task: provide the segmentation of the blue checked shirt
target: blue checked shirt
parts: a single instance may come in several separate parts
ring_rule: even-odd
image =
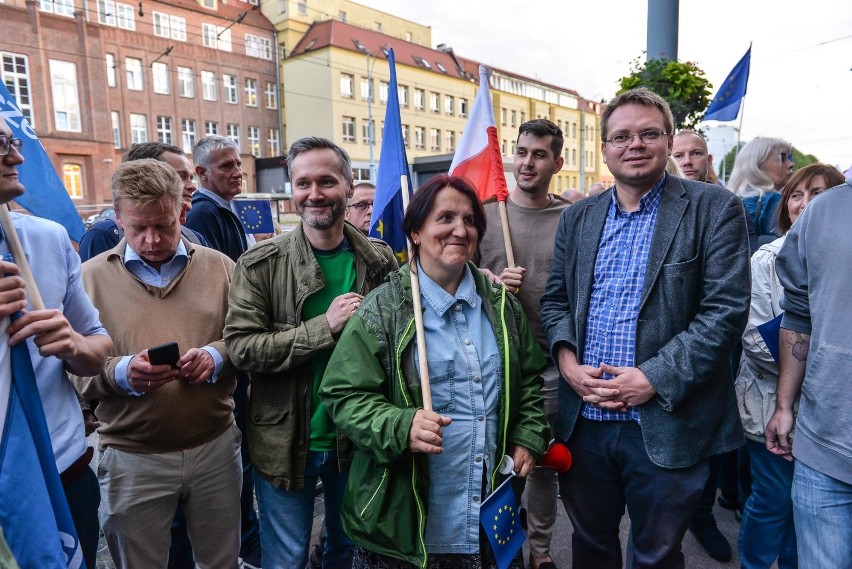
[[[604,363],[617,367],[635,367],[636,325],[650,247],[656,221],[665,178],[664,176],[653,188],[640,199],[639,209],[634,212],[625,212],[620,208],[613,188],[611,203],[601,237],[594,273],[594,280],[590,302],[583,359],[585,364],[595,366]],[[593,420],[639,420],[639,412],[635,407],[626,412],[617,412],[605,410],[585,402],[581,413],[583,417]],[[604,379],[612,379],[612,375],[604,374]]]

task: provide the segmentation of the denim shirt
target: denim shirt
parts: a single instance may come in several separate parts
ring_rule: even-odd
[[[423,302],[425,341],[428,348],[428,363],[434,412],[452,418],[452,423],[443,429],[443,454],[428,455],[430,480],[428,501],[430,514],[427,518],[425,537],[427,551],[431,553],[479,553],[479,510],[484,484],[495,464],[500,390],[501,365],[495,334],[483,308],[483,302],[476,292],[473,276],[469,268],[465,267],[463,277],[455,296],[449,294],[419,269],[421,292]],[[415,361],[420,368],[415,347]]]

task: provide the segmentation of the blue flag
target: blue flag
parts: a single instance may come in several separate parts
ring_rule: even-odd
[[[775,362],[780,362],[780,331],[783,314],[780,315],[769,321],[757,326],[757,329],[771,354]]]
[[[390,245],[400,264],[407,262],[407,242],[402,226],[404,212],[401,182],[401,176],[406,175],[408,182],[406,190],[411,197],[412,189],[402,132],[394,53],[390,48],[388,55],[390,74],[386,112],[377,177],[373,211],[370,222],[370,236],[381,239]]]
[[[274,226],[270,201],[265,199],[251,200],[236,199],[232,202],[236,213],[242,224],[246,233],[252,234],[267,233],[274,233]]]
[[[8,546],[20,566],[50,569],[85,568],[82,552],[55,462],[49,433],[26,341],[10,347],[11,377],[6,408],[0,410],[0,420],[4,421],[0,446],[0,521]],[[20,317],[20,312],[11,319]]]
[[[522,546],[525,539],[525,535],[521,526],[520,511],[511,483],[513,477],[509,476],[497,489],[482,502],[480,509],[480,522],[491,545],[495,560],[499,569],[504,569],[508,568]]]
[[[13,138],[21,138],[24,142],[21,151],[26,161],[18,167],[20,181],[24,186],[27,192],[14,200],[31,214],[63,224],[72,240],[79,242],[85,231],[84,225],[73,203],[48,156],[32,127],[21,111],[4,83],[0,81],[0,115],[12,131]]]
[[[715,97],[705,112],[702,120],[732,121],[736,119],[740,109],[742,101],[746,93],[750,67],[750,46],[746,53],[729,74],[717,92]]]

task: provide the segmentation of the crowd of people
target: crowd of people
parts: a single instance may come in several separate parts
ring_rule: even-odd
[[[616,183],[580,199],[550,194],[551,178],[563,168],[561,128],[546,119],[530,120],[519,128],[513,169],[516,184],[504,206],[513,254],[507,254],[498,203],[482,203],[468,180],[448,175],[435,176],[415,191],[402,221],[412,257],[401,268],[389,245],[368,235],[376,187],[354,183],[350,158],[334,141],[311,136],[292,143],[286,161],[299,225],[272,238],[249,234],[232,207],[243,186],[239,147],[226,137],[208,136],[197,143],[190,162],[180,148],[159,143],[135,144],[111,179],[116,218],[91,227],[76,252],[61,226],[31,216],[11,215],[46,308],[35,309],[17,264],[4,255],[0,288],[3,346],[28,343],[61,481],[86,566],[93,569],[100,530],[118,568],[490,568],[498,566],[478,514],[482,503],[513,470],[512,487],[519,501],[525,492],[529,559],[517,552],[512,568],[556,569],[550,548],[560,500],[571,521],[573,568],[622,568],[626,555],[632,568],[686,566],[680,542],[690,530],[713,559],[731,560],[732,550],[713,518],[714,502],[739,511],[739,563],[746,568],[852,568],[852,428],[844,379],[852,357],[852,312],[843,308],[852,250],[844,225],[852,206],[852,182],[831,166],[815,163],[794,172],[789,142],[759,137],[741,149],[726,188],[714,175],[712,157],[700,133],[676,130],[666,101],[640,87],[610,100],[601,117],[601,153]],[[50,567],[62,560],[61,544],[22,547],[38,537],[0,516],[0,567]],[[0,120],[0,201],[4,204],[26,191],[17,176],[22,144]],[[549,446],[561,443],[571,451],[574,466],[562,473],[540,463]],[[324,491],[324,526],[319,547],[310,550],[317,485]],[[97,429],[100,456],[94,473],[85,435]],[[618,530],[626,509],[630,516],[629,545],[623,552]],[[0,350],[0,376],[8,373],[7,350]]]

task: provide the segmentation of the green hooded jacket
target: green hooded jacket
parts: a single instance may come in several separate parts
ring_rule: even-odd
[[[422,405],[422,393],[414,361],[415,329],[411,296],[410,272],[407,264],[364,299],[357,313],[346,326],[328,365],[320,387],[320,395],[337,426],[356,446],[341,515],[346,533],[365,549],[426,567],[427,555],[424,537],[428,504],[428,457],[423,454],[412,454],[409,449],[409,433],[415,413]],[[502,458],[510,445],[517,444],[528,448],[538,461],[545,448],[548,430],[540,394],[541,382],[540,374],[546,364],[518,300],[505,292],[505,288],[493,285],[473,265],[469,264],[488,318],[492,325],[501,357],[503,374],[498,423],[497,456]],[[498,474],[491,479],[489,493],[500,483]],[[515,489],[519,497],[524,481],[518,480]]]

